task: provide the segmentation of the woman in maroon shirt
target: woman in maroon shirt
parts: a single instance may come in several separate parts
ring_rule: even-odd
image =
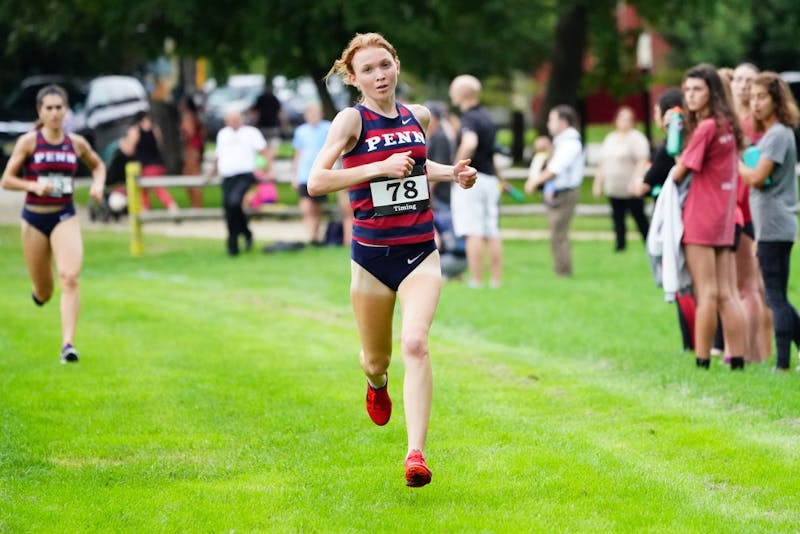
[[[684,100],[687,111],[685,122],[686,146],[676,161],[673,179],[680,184],[691,172],[692,178],[683,213],[684,234],[682,240],[687,263],[693,282],[697,302],[696,317],[696,364],[702,368],[709,368],[711,346],[717,323],[717,313],[721,315],[725,338],[731,352],[731,369],[743,369],[746,344],[744,311],[740,301],[732,291],[736,283],[731,278],[734,272],[734,239],[738,151],[743,147],[743,136],[740,124],[732,109],[721,79],[713,65],[700,64],[687,71],[683,83]]]

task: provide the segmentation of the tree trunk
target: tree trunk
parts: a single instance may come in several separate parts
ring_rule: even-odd
[[[324,74],[321,76],[319,72],[315,72],[312,76],[317,89],[321,104],[322,104],[324,118],[331,119],[335,116],[337,111],[329,92],[324,78]]]
[[[525,141],[524,137],[525,133],[524,114],[520,111],[516,110],[512,112],[511,118],[512,140],[511,153],[514,164],[519,165],[523,164],[523,160],[525,145]]]
[[[555,29],[553,50],[550,58],[551,70],[546,89],[545,97],[540,110],[534,122],[534,128],[540,133],[547,133],[546,125],[548,112],[556,105],[565,104],[570,105],[580,112],[579,87],[583,71],[583,63],[587,42],[587,7],[581,3],[572,7],[560,15]]]

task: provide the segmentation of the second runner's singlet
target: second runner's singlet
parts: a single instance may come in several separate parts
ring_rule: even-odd
[[[25,200],[26,204],[44,206],[52,206],[67,205],[71,203],[73,198],[73,179],[78,169],[78,158],[71,139],[66,133],[60,144],[51,144],[46,141],[41,131],[38,129],[36,137],[36,146],[34,151],[24,163],[24,176],[27,181],[50,181],[53,185],[53,189],[49,196],[39,196],[32,193],[28,193]]]

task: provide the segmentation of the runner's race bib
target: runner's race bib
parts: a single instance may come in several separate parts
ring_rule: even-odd
[[[48,196],[53,197],[60,197],[72,194],[73,192],[73,180],[70,176],[54,174],[50,174],[48,175],[43,175],[38,177],[37,182],[42,183],[51,183],[52,188]]]
[[[430,204],[428,185],[424,165],[415,165],[410,176],[400,179],[387,178],[371,182],[370,186],[373,204],[376,217],[399,215],[422,211],[428,208]]]

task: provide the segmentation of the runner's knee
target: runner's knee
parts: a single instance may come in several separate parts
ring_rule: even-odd
[[[78,284],[80,271],[79,269],[65,268],[59,268],[58,274],[60,283],[63,290],[75,290],[78,288]]]
[[[388,370],[390,359],[390,355],[368,354],[362,350],[361,355],[361,363],[363,371],[367,374],[375,376],[384,374]]]
[[[403,332],[401,336],[401,345],[403,354],[405,357],[422,359],[428,357],[428,342],[427,335],[420,329],[410,329]]]

